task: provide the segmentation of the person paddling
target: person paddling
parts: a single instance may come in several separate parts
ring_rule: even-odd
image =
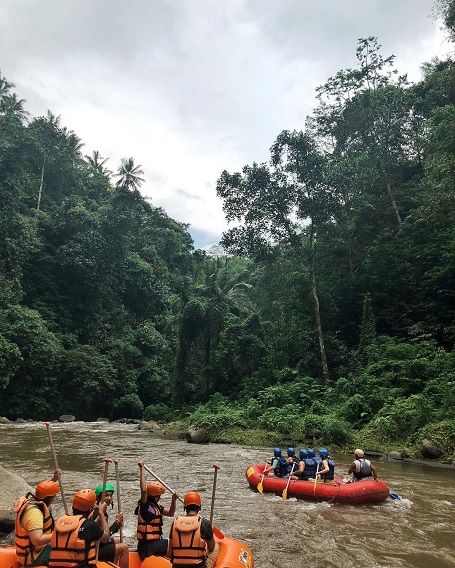
[[[348,474],[353,474],[353,477],[352,481],[355,482],[371,478],[372,475],[375,481],[377,478],[377,472],[375,468],[370,461],[364,458],[364,450],[357,448],[354,452],[355,460],[352,462],[348,471]]]
[[[127,543],[121,543],[119,537],[113,537],[112,535],[118,532],[123,523],[123,512],[118,512],[114,521],[109,528],[110,538],[108,542],[104,543],[100,543],[98,559],[116,564],[122,568],[128,568],[129,562],[129,551]],[[106,511],[109,507],[113,507],[113,502],[114,486],[108,483],[105,488],[104,497],[104,501],[106,504]],[[92,517],[95,521],[98,516],[100,503],[103,489],[103,484],[99,484],[95,489],[96,501],[98,509],[94,509]],[[105,512],[106,522],[108,523],[109,521],[107,512]]]
[[[213,528],[210,521],[200,516],[201,504],[201,498],[199,493],[193,491],[186,494],[184,498],[184,509],[187,515],[180,515],[176,517],[171,527],[169,541],[172,567],[177,568],[187,566],[191,566],[195,568],[212,568],[215,564],[220,552],[219,544],[216,543],[213,534]]]
[[[96,541],[107,542],[110,536],[105,514],[106,510],[106,502],[99,505],[99,514],[97,522],[90,517],[96,502],[96,497],[93,490],[85,488],[78,491],[73,498],[72,507],[72,515],[65,514],[56,521],[51,543],[51,554],[48,564],[50,568],[92,568],[96,568]]]
[[[134,512],[138,518],[136,535],[138,540],[137,549],[141,561],[152,555],[169,557],[169,540],[162,538],[163,515],[173,517],[175,513],[176,505],[176,501],[178,497],[177,493],[172,494],[171,507],[165,508],[157,502],[165,492],[165,487],[158,481],[151,482],[146,486],[144,467],[144,461],[138,462],[140,470],[140,481],[141,497]]]
[[[17,558],[19,565],[26,567],[46,564],[49,559],[51,551],[51,537],[54,526],[54,520],[49,508],[55,496],[60,493],[60,488],[57,482],[61,474],[60,470],[55,470],[53,479],[41,481],[36,487],[35,494],[29,493],[18,499],[14,510],[16,514],[15,529],[15,545]]]

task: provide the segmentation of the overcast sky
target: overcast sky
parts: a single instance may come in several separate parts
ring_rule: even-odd
[[[444,55],[451,50],[439,23],[432,16],[433,0],[225,0],[0,0],[0,69],[26,103],[26,109],[34,116],[44,115],[48,108],[85,142],[84,154],[97,150],[108,159],[110,170],[116,170],[122,157],[133,157],[144,169],[146,181],[141,190],[175,219],[189,224],[197,248],[217,242],[226,226],[220,201],[216,197],[215,184],[222,170],[236,171],[246,164],[266,161],[275,138],[284,129],[303,129],[305,118],[315,106],[315,89],[340,69],[354,66],[357,39],[377,35],[384,57],[394,53],[398,69],[419,81],[421,64],[436,55]]]

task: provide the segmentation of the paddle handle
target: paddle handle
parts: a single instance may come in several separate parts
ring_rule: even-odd
[[[313,492],[315,495],[316,490],[317,480],[317,476],[319,472],[319,462],[317,465],[315,477],[314,482]]]
[[[102,492],[100,498],[100,503],[104,503],[105,499],[105,490],[107,482],[108,470],[109,463],[112,463],[112,460],[108,458],[103,458],[104,466],[103,484],[102,488]],[[96,562],[98,561],[100,542],[100,540],[96,540]]]
[[[45,422],[47,430],[50,445],[51,453],[53,458],[54,464],[54,468],[58,475],[58,481],[60,489],[64,510],[66,515],[69,515],[68,507],[67,507],[65,495],[61,478],[61,476],[59,473],[59,469],[56,455],[51,431],[50,426],[50,422]]]
[[[118,465],[119,461],[118,460],[114,460],[115,468],[116,481],[117,499],[117,503],[118,513],[121,513],[122,509],[121,508],[121,502],[120,489],[119,478]],[[123,528],[121,524],[119,524],[119,532],[120,542],[123,542]]]
[[[217,477],[217,473],[220,468],[220,466],[214,464],[212,467],[214,468],[214,475],[212,491],[211,507],[210,518],[210,523],[214,522],[213,521],[214,507],[215,499],[216,483]]]
[[[148,467],[144,464],[144,469],[149,473],[159,482],[172,494],[177,494],[177,498],[183,503],[184,501],[180,496],[161,479]]]

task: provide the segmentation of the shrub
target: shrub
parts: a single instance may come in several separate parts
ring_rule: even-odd
[[[418,430],[413,438],[417,442],[421,443],[424,438],[428,438],[433,443],[440,448],[443,453],[445,459],[451,460],[455,460],[455,420],[445,420],[440,422],[427,425]]]
[[[244,409],[229,405],[229,400],[217,394],[212,396],[208,403],[200,406],[189,416],[189,420],[192,425],[198,427],[202,427],[212,431],[234,427],[246,428],[250,425]]]
[[[278,432],[285,435],[289,435],[298,429],[298,424],[301,419],[301,413],[298,407],[293,404],[287,404],[280,408],[274,406],[267,409],[258,419],[258,425],[270,430]]]
[[[172,421],[174,418],[174,414],[172,410],[166,405],[162,403],[156,404],[147,406],[144,411],[143,419],[147,421],[168,422]]]
[[[115,418],[119,418],[123,417],[130,418],[141,418],[143,414],[144,409],[143,404],[137,394],[128,394],[123,396],[114,402],[113,407],[113,414]]]
[[[367,428],[379,439],[392,441],[395,440],[405,440],[428,422],[431,418],[431,411],[430,404],[426,398],[421,394],[417,395],[412,395],[407,399],[402,398],[398,399],[392,404],[386,404],[376,415]]]

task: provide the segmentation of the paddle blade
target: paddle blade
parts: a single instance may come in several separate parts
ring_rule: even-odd
[[[224,535],[217,527],[213,526],[213,533],[217,538],[221,540],[224,539]]]
[[[259,482],[257,486],[257,489],[260,494],[264,493],[263,492],[263,486],[262,482]]]
[[[287,499],[287,486],[284,490],[283,488],[282,497],[283,499]]]
[[[389,497],[394,500],[400,500],[401,498],[398,494],[394,493],[389,493]]]

